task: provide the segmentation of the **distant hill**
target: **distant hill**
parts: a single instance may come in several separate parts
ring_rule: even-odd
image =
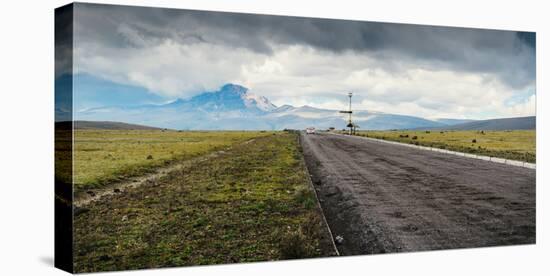
[[[159,130],[160,128],[153,127],[141,125],[124,123],[120,122],[106,121],[74,121],[75,129],[92,129],[115,130]],[[56,125],[61,126],[61,128],[67,128],[71,122],[56,122]]]
[[[498,119],[482,120],[459,124],[449,126],[441,128],[434,128],[432,129],[455,130],[527,130],[536,129],[536,116],[530,116],[526,117],[506,118]]]
[[[441,118],[433,120],[447,125],[454,125],[466,123],[473,122],[477,120],[467,119],[456,119],[444,118]]]

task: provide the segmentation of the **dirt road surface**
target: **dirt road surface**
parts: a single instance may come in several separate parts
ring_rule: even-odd
[[[334,235],[345,238],[337,247],[342,255],[348,255],[416,251],[535,243],[535,170],[441,153],[382,143],[354,137],[325,133],[310,135],[302,133],[301,140],[307,165],[326,217]]]

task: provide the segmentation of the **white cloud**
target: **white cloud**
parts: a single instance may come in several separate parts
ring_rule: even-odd
[[[483,118],[534,115],[535,96],[514,106],[505,106],[506,99],[523,92],[513,90],[494,75],[435,68],[425,64],[420,65],[411,60],[379,59],[373,54],[346,51],[337,53],[301,45],[281,46],[273,45],[273,54],[261,54],[248,49],[201,42],[190,44],[182,44],[169,39],[150,45],[142,37],[123,26],[118,30],[128,40],[143,47],[127,48],[92,44],[76,40],[75,51],[75,68],[77,72],[87,72],[113,81],[141,86],[167,98],[189,97],[205,90],[212,91],[229,82],[244,85],[256,93],[267,97],[276,104],[309,105],[322,108],[341,109],[347,106],[347,92],[354,92],[354,108],[434,118]]]
[[[87,72],[113,81],[145,87],[154,93],[167,97],[187,97],[205,90],[215,90],[227,82],[233,82],[240,77],[240,66],[258,59],[260,55],[249,51],[238,51],[221,46],[203,43],[188,45],[178,44],[170,40],[166,40],[160,44],[145,48],[109,48],[97,47],[76,42],[75,51],[75,72]]]
[[[416,64],[406,63],[383,64],[369,55],[347,52],[340,54],[316,50],[301,46],[278,48],[273,56],[267,57],[262,65],[245,66],[241,78],[242,82],[271,99],[277,104],[308,105],[324,108],[342,109],[347,107],[347,92],[354,92],[354,108],[434,118],[469,118],[534,115],[534,110],[530,110],[522,105],[515,107],[505,107],[506,99],[522,91],[516,91],[504,84],[496,77],[490,74],[485,74],[439,70],[432,68],[420,68]]]
[[[506,114],[517,114],[517,116],[531,116],[535,114],[536,112],[536,97],[535,95],[531,95],[525,102],[519,103],[510,107],[505,108],[505,110],[501,113]]]

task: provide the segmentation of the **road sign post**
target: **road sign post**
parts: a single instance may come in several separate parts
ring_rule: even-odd
[[[347,127],[349,127],[349,134],[351,135],[353,134],[353,130],[354,126],[352,122],[352,114],[351,103],[351,99],[353,94],[350,92],[349,94],[348,92],[349,102],[349,109],[346,111],[340,111],[340,113],[344,113],[348,114],[348,122]]]

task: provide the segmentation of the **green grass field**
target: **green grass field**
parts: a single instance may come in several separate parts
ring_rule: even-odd
[[[493,131],[405,131],[360,131],[357,135],[400,142],[445,149],[462,152],[503,158],[535,163],[536,159],[536,130]]]
[[[152,172],[155,168],[169,164],[170,162],[189,159],[206,153],[224,149],[232,145],[254,138],[267,135],[271,133],[259,132],[200,132],[196,131],[188,132],[153,130],[76,130],[74,133],[75,137],[74,166],[74,190],[78,191],[87,188],[92,188],[133,176],[141,175]]]
[[[248,144],[237,144],[225,153],[193,164],[182,170],[174,171],[154,182],[134,188],[107,199],[93,202],[79,210],[74,220],[75,240],[75,263],[77,272],[87,272],[109,270],[119,270],[173,266],[230,263],[326,256],[331,255],[330,247],[322,247],[330,239],[324,230],[314,194],[307,179],[305,167],[296,134],[292,133],[279,132],[264,134]],[[116,141],[127,143],[124,139],[111,138],[112,147],[116,147]],[[224,136],[231,140],[246,139],[240,134],[233,134],[238,137]],[[140,150],[143,155],[157,152]],[[173,139],[178,140],[182,134],[175,134]],[[88,137],[99,134],[87,133]],[[159,144],[156,149],[163,149]]]

